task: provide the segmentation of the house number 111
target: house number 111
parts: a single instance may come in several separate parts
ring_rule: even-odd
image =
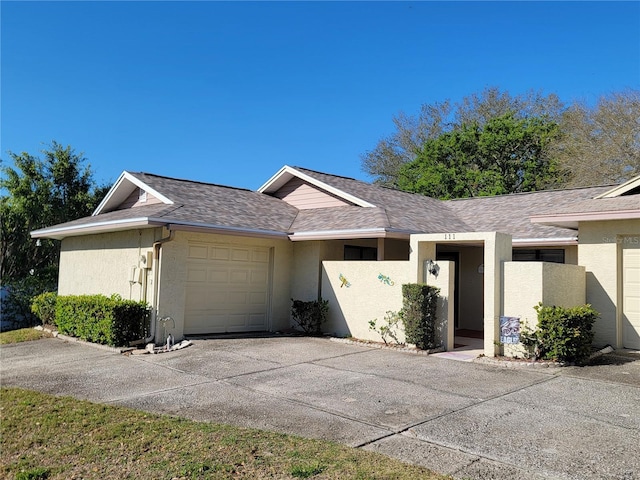
[[[444,234],[444,239],[447,240],[451,240],[455,239],[455,234],[451,233],[448,233]]]

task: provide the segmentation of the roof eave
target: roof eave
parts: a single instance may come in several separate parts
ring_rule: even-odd
[[[116,199],[116,193],[119,189],[124,188],[123,184],[127,181],[135,187],[145,190],[166,205],[172,205],[174,202],[159,192],[143,182],[127,171],[123,171],[122,173],[92,214],[93,217],[117,207],[120,202]]]
[[[329,240],[339,240],[365,238],[382,238],[409,239],[411,234],[418,233],[409,231],[381,228],[369,228],[367,229],[352,229],[334,230],[312,231],[302,231],[289,234],[288,238],[292,241]]]
[[[92,223],[83,225],[62,227],[51,227],[32,231],[30,234],[32,238],[47,238],[61,240],[67,237],[119,231],[137,228],[151,228],[164,225],[166,222],[151,219],[147,217],[140,217],[140,218]]]
[[[572,236],[572,237],[538,238],[516,238],[512,239],[512,245],[518,247],[536,247],[563,246],[578,245],[578,236]]]
[[[537,215],[530,217],[531,222],[539,224],[573,229],[577,230],[579,222],[603,221],[637,219],[640,219],[640,209],[613,211],[593,212],[587,212],[560,214]]]

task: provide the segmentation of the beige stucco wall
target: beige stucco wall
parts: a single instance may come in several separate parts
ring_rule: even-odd
[[[382,325],[387,311],[398,312],[402,307],[402,284],[410,281],[407,261],[323,261],[322,266],[322,297],[329,301],[329,320],[322,330],[340,336],[352,336],[356,338],[381,341],[381,336],[369,329],[369,320],[377,319],[378,326]],[[378,277],[381,275],[390,279],[389,284]],[[349,282],[344,285],[342,278]]]
[[[622,220],[583,222],[579,223],[579,234],[578,263],[586,268],[586,300],[594,309],[600,313],[600,317],[595,324],[595,344],[609,344],[617,348],[622,347],[622,333],[620,325],[622,304],[620,287],[621,275],[621,253],[624,237],[635,237],[640,236],[640,220]]]
[[[171,316],[175,322],[175,328],[170,323],[167,333],[172,333],[179,341],[183,336],[185,304],[186,297],[185,293],[188,246],[189,242],[197,242],[257,246],[271,248],[273,261],[270,289],[272,293],[270,309],[269,327],[272,331],[289,328],[291,268],[293,255],[291,242],[286,239],[276,239],[245,237],[225,235],[185,232],[177,231],[173,241],[166,243],[162,246],[160,263],[161,267],[159,274],[160,286],[158,302],[158,313],[160,317]]]
[[[73,237],[68,237],[62,240],[61,245],[58,291],[60,295],[101,294],[108,296],[118,293],[123,299],[142,300],[150,300],[150,287],[145,288],[145,279],[150,276],[150,270],[143,268],[149,266],[141,262],[141,256],[152,250],[153,242],[162,235],[160,229],[142,229]],[[139,268],[140,276],[132,279],[132,268]]]
[[[532,329],[537,325],[537,313],[534,307],[540,303],[547,306],[573,307],[585,304],[585,268],[581,266],[540,262],[504,262],[504,316],[520,318],[521,324],[525,324]],[[521,356],[523,352],[521,346],[504,345],[504,355]]]

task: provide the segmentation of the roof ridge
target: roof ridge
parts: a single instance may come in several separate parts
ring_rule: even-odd
[[[206,182],[197,180],[193,180],[173,177],[161,175],[145,172],[129,172],[130,174],[135,175],[143,175],[153,177],[181,182],[211,186],[225,188],[242,191],[246,191],[255,193],[259,193],[247,188],[226,185],[210,182]]]
[[[354,178],[345,176],[328,173],[315,170],[304,167],[297,166],[293,166],[292,168],[319,174],[333,177],[356,181],[364,183],[369,183]]]

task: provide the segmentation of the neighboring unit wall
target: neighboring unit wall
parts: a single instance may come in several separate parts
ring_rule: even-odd
[[[352,336],[356,338],[381,341],[380,335],[370,330],[368,321],[376,319],[378,327],[382,325],[387,311],[398,312],[402,307],[402,283],[409,283],[409,261],[323,261],[322,266],[322,297],[329,301],[329,320],[322,330],[341,336]]]
[[[532,329],[537,325],[537,313],[534,307],[540,303],[546,306],[572,307],[585,304],[586,299],[585,294],[585,268],[581,266],[541,262],[504,262],[504,316],[520,318],[521,324],[525,324]],[[505,355],[514,355],[522,353],[520,349],[505,345]]]
[[[640,220],[623,220],[580,222],[579,231],[578,263],[586,268],[587,276],[587,287],[586,301],[601,315],[595,325],[596,336],[594,342],[598,344],[609,344],[617,348],[622,347],[622,334],[620,324],[620,318],[622,307],[620,286],[621,282],[621,253],[625,238],[632,238],[640,236]]]
[[[108,296],[117,294],[126,299],[151,301],[151,283],[146,281],[147,289],[144,282],[151,277],[150,266],[141,261],[142,257],[152,250],[153,243],[160,234],[160,229],[142,229],[119,232],[71,237],[64,238],[61,243],[58,294],[63,295],[100,294]]]

